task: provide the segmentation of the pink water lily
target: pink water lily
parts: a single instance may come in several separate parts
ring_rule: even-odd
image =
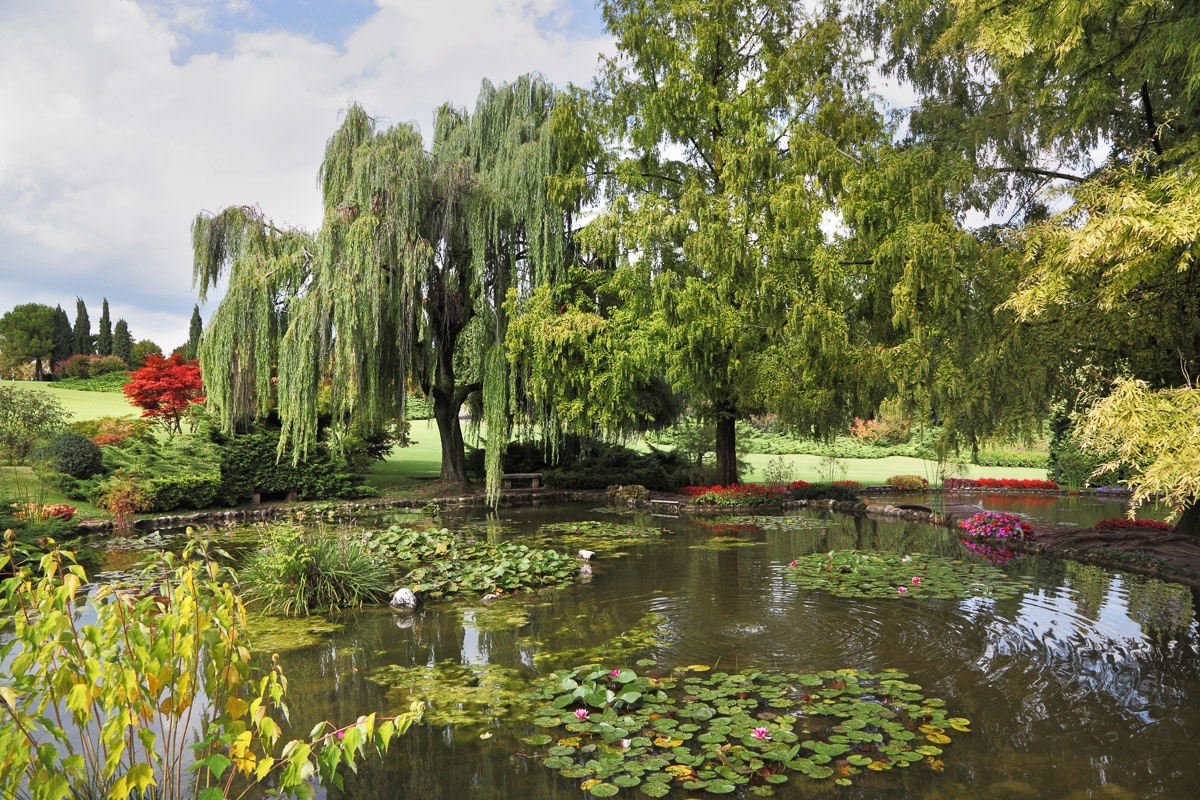
[[[614,669],[610,671],[610,678],[614,678],[616,677],[620,674],[620,670],[618,669]]]
[[[797,566],[797,562],[798,561],[794,560],[789,564],[790,567],[794,568]]]
[[[631,739],[620,739],[620,746],[624,749],[628,749],[631,745]]]
[[[585,720],[589,717],[589,712],[585,709],[577,709],[573,712],[577,719],[581,720]]]
[[[905,594],[909,591],[906,587],[900,586],[902,587],[897,587],[898,592],[901,594]]]
[[[913,577],[912,580],[912,584],[917,585],[921,584],[921,578],[919,577]]]
[[[762,727],[752,729],[751,734],[754,738],[762,740],[771,740],[771,734],[769,729]]]

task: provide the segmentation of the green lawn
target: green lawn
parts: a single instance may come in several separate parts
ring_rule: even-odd
[[[407,447],[395,447],[387,459],[372,466],[367,473],[369,483],[384,491],[401,488],[409,488],[417,481],[429,481],[439,477],[441,469],[441,450],[439,436],[435,421],[431,420],[411,420],[409,435],[415,442]]]
[[[834,480],[852,480],[868,485],[883,485],[889,477],[902,474],[915,475],[928,479],[932,485],[937,484],[937,462],[902,456],[893,456],[879,459],[837,459]],[[768,464],[782,457],[793,471],[793,479],[812,483],[828,481],[828,475],[823,469],[823,458],[813,455],[793,455],[777,456],[761,454],[748,454],[742,458],[750,467],[750,473],[742,477],[747,481],[761,481]],[[1005,467],[989,467],[967,464],[952,464],[945,477],[979,478],[984,477],[1030,479],[1047,479],[1047,474],[1044,469]]]
[[[25,390],[46,392],[58,399],[70,414],[72,421],[95,419],[107,416],[137,416],[140,412],[126,400],[122,393],[85,391],[57,388],[52,382],[20,381],[0,381],[0,386],[10,386]]]

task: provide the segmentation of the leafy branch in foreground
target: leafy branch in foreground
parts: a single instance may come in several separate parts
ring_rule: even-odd
[[[0,645],[0,718],[0,797],[14,797],[25,791],[35,800],[51,800],[82,795],[151,800],[197,797],[201,800],[245,796],[257,782],[270,782],[279,794],[312,797],[311,777],[341,787],[340,764],[354,765],[371,748],[381,753],[422,714],[420,702],[397,717],[364,716],[344,727],[321,722],[306,740],[293,740],[276,750],[282,732],[276,714],[287,720],[286,680],[276,656],[266,668],[252,660],[245,607],[231,586],[232,576],[210,559],[203,542],[191,544],[180,558],[162,553],[136,586],[86,586],[87,576],[69,552],[54,548],[40,559],[37,577],[16,561],[15,536],[9,533],[0,557],[0,572],[10,569],[15,574],[0,584],[0,615],[11,619],[11,636]]]

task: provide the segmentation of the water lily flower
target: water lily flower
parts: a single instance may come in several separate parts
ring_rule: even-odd
[[[899,593],[902,594],[906,594],[909,590],[905,587],[901,586],[902,587],[897,587]]]
[[[790,563],[789,567],[795,568],[797,566],[797,562],[798,561],[794,560]]]
[[[771,735],[769,729],[762,727],[752,729],[751,734],[754,738],[762,740],[771,740]]]
[[[912,584],[917,585],[921,584],[921,578],[919,577],[913,577],[912,580]]]
[[[631,740],[627,738],[620,740],[620,746],[624,749],[628,749],[631,745]]]
[[[581,720],[585,720],[589,717],[589,712],[585,709],[577,709],[573,712],[577,719]]]
[[[616,677],[620,674],[620,670],[618,669],[614,669],[610,671],[610,678],[614,678]]]

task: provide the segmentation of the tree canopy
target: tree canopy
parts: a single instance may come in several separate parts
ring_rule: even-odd
[[[0,360],[9,365],[24,364],[33,361],[35,365],[35,380],[43,380],[43,362],[50,360],[54,352],[56,324],[55,309],[42,304],[30,303],[16,306],[0,318]]]

